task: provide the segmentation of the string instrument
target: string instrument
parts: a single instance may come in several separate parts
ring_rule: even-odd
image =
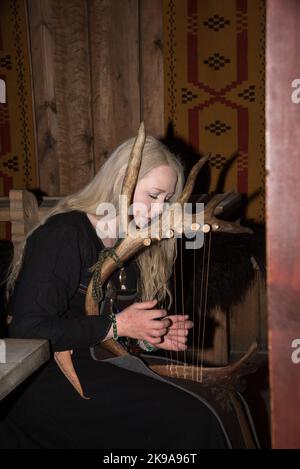
[[[247,227],[243,227],[239,221],[229,222],[219,219],[215,215],[215,209],[224,199],[228,197],[228,193],[215,196],[205,207],[200,224],[196,213],[185,216],[184,205],[190,198],[198,172],[208,160],[209,156],[201,157],[191,170],[183,190],[176,203],[171,205],[152,221],[151,225],[137,230],[130,222],[128,208],[131,201],[137,181],[142,158],[142,153],[145,142],[145,125],[141,123],[139,130],[130,155],[121,191],[122,196],[119,209],[121,226],[125,231],[125,237],[120,240],[109,255],[102,257],[100,252],[98,263],[93,266],[94,274],[89,284],[86,296],[85,309],[86,315],[99,315],[99,300],[102,296],[102,286],[109,278],[114,271],[142,249],[165,238],[180,237],[185,230],[196,233],[208,233],[209,241],[208,251],[210,250],[211,232],[242,233],[251,231]],[[239,392],[241,377],[249,372],[249,367],[247,363],[258,346],[254,343],[240,360],[227,366],[207,368],[203,366],[203,339],[202,350],[196,354],[197,359],[190,364],[171,358],[166,360],[162,357],[148,357],[144,359],[149,371],[162,379],[166,379],[178,386],[183,387],[194,395],[200,395],[211,406],[217,406],[217,414],[222,414],[226,423],[228,433],[232,433],[231,440],[233,447],[255,448],[258,446],[249,411]],[[81,385],[72,361],[72,350],[60,352],[55,352],[54,357],[61,370],[80,395],[85,398]],[[125,357],[131,354],[117,341],[111,339],[104,342],[100,345],[114,357]],[[179,206],[183,211],[183,217],[178,210]]]

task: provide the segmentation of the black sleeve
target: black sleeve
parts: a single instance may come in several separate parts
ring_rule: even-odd
[[[70,300],[77,290],[80,282],[82,265],[81,259],[82,253],[82,243],[89,242],[75,225],[55,226],[46,224],[38,228],[27,240],[22,268],[15,288],[12,303],[12,322],[10,328],[10,336],[20,338],[43,338],[49,340],[54,351],[58,351],[94,345],[102,340],[106,335],[111,325],[111,319],[106,315],[96,316],[74,315],[69,307]]]

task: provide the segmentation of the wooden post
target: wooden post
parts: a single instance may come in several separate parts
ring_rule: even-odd
[[[268,0],[267,5],[267,23],[266,116],[267,127],[266,131],[267,191],[267,237],[268,259],[268,306],[269,328],[270,370],[272,421],[272,448],[300,448],[300,427],[299,408],[300,386],[300,363],[293,362],[296,350],[292,347],[294,339],[300,339],[300,316],[299,312],[300,300],[300,166],[300,103],[292,102],[292,93],[296,91],[292,86],[293,81],[300,78],[300,2],[296,0]]]

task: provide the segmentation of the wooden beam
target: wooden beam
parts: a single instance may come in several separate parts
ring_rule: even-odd
[[[164,136],[164,89],[163,56],[163,0],[141,0],[139,4],[140,68],[141,117],[145,122],[147,134],[159,137]]]
[[[60,189],[59,166],[57,156],[58,124],[57,120],[54,72],[55,54],[54,28],[52,12],[51,0],[32,0],[27,1],[31,51],[31,61],[35,115],[36,141],[39,179],[40,188],[49,194],[60,194]]]
[[[91,79],[88,25],[88,0],[74,0],[66,2],[62,0],[30,0],[28,4],[31,45],[31,55],[33,74],[37,140],[40,182],[40,188],[49,195],[67,195],[80,189],[89,182],[94,173],[93,126],[91,112]]]
[[[299,313],[300,297],[300,171],[300,104],[293,103],[291,97],[293,90],[292,81],[300,77],[300,56],[299,52],[300,36],[300,2],[296,0],[268,0],[267,5],[267,22],[266,117],[267,127],[266,131],[267,193],[267,240],[268,262],[268,303],[271,393],[272,423],[272,448],[300,448],[300,428],[299,407],[300,385],[300,364],[292,362],[292,343],[294,339],[300,339],[300,317]]]

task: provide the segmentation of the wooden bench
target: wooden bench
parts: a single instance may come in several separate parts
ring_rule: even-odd
[[[11,222],[11,239],[14,245],[14,246],[23,241],[27,234],[36,223],[44,217],[48,210],[54,206],[59,201],[60,197],[43,197],[43,202],[39,205],[34,194],[26,190],[10,190],[8,197],[0,197],[0,222]]]
[[[49,344],[47,340],[27,339],[9,339],[5,338],[0,343],[0,400],[5,397],[25,380],[49,359],[50,355]],[[46,212],[57,203],[58,198],[50,197],[45,197],[41,205],[38,206],[37,200],[33,193],[26,190],[11,190],[8,197],[0,197],[0,222],[11,222],[11,238],[15,249],[19,243],[23,241],[26,235],[38,220],[42,219]]]

